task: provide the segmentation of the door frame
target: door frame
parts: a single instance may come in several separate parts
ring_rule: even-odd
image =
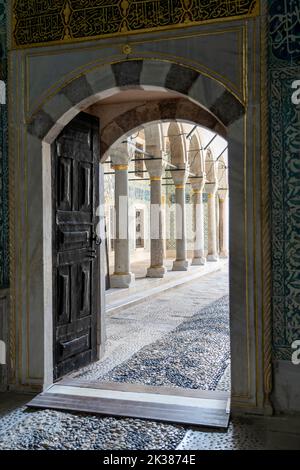
[[[51,213],[48,181],[51,170],[49,165],[50,145],[61,129],[79,112],[100,98],[111,95],[122,88],[122,84],[116,82],[115,69],[122,63],[126,67],[129,61],[120,54],[116,60],[101,58],[96,66],[85,65],[72,79],[66,80],[50,90],[39,106],[25,120],[21,104],[26,102],[26,88],[21,86],[23,74],[31,72],[26,62],[31,57],[38,57],[38,53],[14,51],[11,55],[11,90],[21,90],[20,95],[16,93],[10,100],[10,110],[13,120],[10,151],[11,179],[14,183],[10,185],[12,285],[11,360],[11,388],[45,389],[52,382],[49,334],[52,328],[48,312],[52,311],[49,290],[51,283],[51,267],[48,262],[51,246],[51,239],[46,228],[51,226]],[[252,84],[245,80],[242,84],[241,93],[246,92],[245,115],[228,126],[228,137],[230,150],[242,164],[232,174],[231,191],[237,189],[240,199],[236,199],[240,213],[249,216],[249,222],[239,235],[243,241],[239,251],[242,257],[231,255],[234,289],[241,281],[246,287],[245,295],[247,307],[236,303],[236,292],[233,292],[231,308],[235,315],[232,319],[233,371],[233,410],[269,413],[272,381],[271,354],[271,299],[270,295],[271,271],[269,213],[269,185],[267,139],[267,101],[264,91],[265,55],[256,56],[262,45],[258,42],[252,54],[244,53],[245,74],[256,63]],[[197,73],[199,86],[198,96],[205,95],[204,90],[207,84],[212,94],[218,94],[223,88],[223,96],[233,104],[233,110],[241,99],[226,83],[195,65],[182,64],[183,60],[177,61],[171,53],[160,60],[152,60],[144,54],[136,54],[134,66],[139,59],[148,70],[143,75],[146,83],[136,82],[137,87],[149,87],[149,72],[155,70],[162,72],[154,76],[152,86],[165,88],[166,70],[175,65]],[[258,34],[253,21],[248,29],[242,21],[239,26],[243,32],[244,46]],[[183,96],[195,103],[197,92],[196,88],[191,88],[192,96],[180,91]],[[102,281],[101,310],[103,315],[105,286]],[[23,228],[25,235],[25,245],[18,237]],[[263,126],[261,135],[256,128],[257,121]],[[75,53],[83,46],[74,45],[71,50]],[[143,44],[152,43],[152,38],[148,35]],[[236,178],[241,169],[243,176],[242,181]],[[203,99],[198,102],[205,106],[201,112],[208,108]],[[99,345],[104,341],[98,331]],[[100,170],[100,182],[104,174]],[[26,84],[31,78],[26,75]],[[37,193],[33,194],[34,183]],[[100,255],[104,257],[103,246]],[[39,359],[36,352],[42,353]],[[241,279],[241,272],[246,273]]]

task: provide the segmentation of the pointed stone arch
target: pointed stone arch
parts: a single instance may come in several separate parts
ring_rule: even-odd
[[[179,169],[185,169],[187,164],[184,144],[183,140],[184,136],[183,135],[181,125],[176,122],[171,122],[168,129],[168,136],[170,144],[171,156],[171,163]]]
[[[188,156],[189,166],[192,173],[196,176],[201,176],[204,172],[205,168],[204,167],[203,155],[202,144],[197,132],[195,132],[190,141],[190,143],[188,149]]]

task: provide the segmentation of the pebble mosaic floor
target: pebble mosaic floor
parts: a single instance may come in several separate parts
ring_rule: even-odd
[[[181,426],[164,424],[136,419],[120,419],[83,414],[68,413],[51,410],[27,411],[23,409],[16,414],[10,416],[10,426],[7,421],[5,426],[0,425],[0,450],[123,450],[152,450],[156,449],[169,450],[175,449],[185,435],[186,429]]]
[[[229,365],[230,361],[229,326],[229,300],[227,296],[218,300],[178,326],[174,330],[155,342],[146,346],[136,353],[127,361],[116,367],[104,376],[104,381],[113,381],[127,383],[136,383],[154,386],[181,387],[191,389],[215,390]],[[94,379],[97,379],[96,369]],[[83,373],[80,378],[86,378]]]
[[[102,379],[105,375],[112,380],[124,380],[125,370],[130,371],[131,379],[144,383],[151,368],[162,361],[158,381],[169,385],[228,390],[230,383],[228,340],[228,310],[226,293],[226,271],[210,275],[199,283],[195,281],[124,311],[109,320],[113,323],[108,331],[108,348],[104,360],[83,371],[85,378]],[[178,446],[188,431],[187,427],[134,419],[121,419],[48,410],[32,411],[21,406],[13,411],[0,411],[0,449],[146,449],[172,450]],[[210,350],[217,351],[214,358],[219,365],[211,374],[206,363],[197,375],[191,354],[195,353],[198,347],[202,347],[203,361],[208,363]],[[133,339],[134,347],[124,348],[116,355],[112,354],[113,358],[109,358],[109,352],[115,352],[128,336],[133,328],[135,332],[139,323],[139,333]],[[192,349],[195,338],[196,328],[201,329],[195,351],[191,350],[185,359],[182,351],[188,347]],[[159,320],[162,316],[164,320],[156,332],[150,327],[147,331],[147,324],[153,325],[155,319]],[[164,373],[166,362],[172,359],[173,374]],[[132,377],[132,371],[138,370],[141,373]],[[212,329],[210,338],[205,338],[210,328]],[[184,366],[184,375],[178,371]],[[151,349],[155,356],[151,362]],[[218,336],[214,345],[213,335]],[[151,384],[156,374],[152,374]],[[142,361],[143,368],[139,367]]]
[[[79,377],[89,380],[101,380],[113,369],[131,358],[135,354],[146,346],[154,343],[174,330],[182,323],[198,313],[203,309],[222,297],[228,296],[228,264],[218,271],[167,291],[163,292],[158,296],[145,300],[141,303],[116,312],[108,314],[106,327],[107,335],[104,358],[73,375],[74,378]]]

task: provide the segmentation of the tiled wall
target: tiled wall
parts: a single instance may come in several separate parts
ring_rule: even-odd
[[[0,104],[0,289],[8,287],[9,281],[8,240],[8,163],[7,140],[7,108],[6,104]],[[0,0],[0,79],[6,83],[7,75],[6,24],[6,0]],[[2,99],[0,103],[6,101]]]
[[[300,0],[269,0],[269,74],[270,112],[270,138],[272,197],[273,290],[274,354],[276,359],[282,359],[291,360],[291,345],[294,340],[300,339],[300,107],[292,103],[292,84],[296,79],[300,80]]]

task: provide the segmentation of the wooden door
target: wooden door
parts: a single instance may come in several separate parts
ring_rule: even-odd
[[[97,329],[100,318],[100,283],[99,246],[101,241],[96,234],[98,220],[97,215],[97,210],[99,203],[99,123],[97,118],[81,112],[71,123],[67,125],[52,146],[53,202],[53,276],[54,358],[54,379],[58,379],[66,374],[97,360]]]

